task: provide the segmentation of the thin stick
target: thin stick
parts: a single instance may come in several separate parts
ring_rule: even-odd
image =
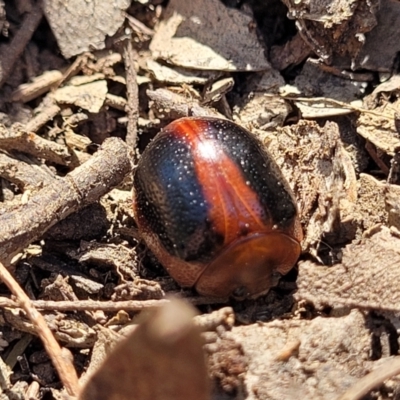
[[[6,213],[0,215],[0,260],[9,260],[30,243],[39,238],[52,226],[69,215],[96,201],[103,195],[119,184],[131,169],[130,159],[126,144],[118,138],[110,138],[105,141],[100,149],[93,155],[91,159],[62,178],[55,180],[54,184],[46,186],[35,194],[24,204]]]
[[[31,4],[31,11],[26,16],[20,26],[20,28],[13,38],[11,42],[8,46],[4,46],[0,54],[0,87],[3,85],[12,71],[15,63],[24,50],[27,44],[36,30],[42,18],[43,12],[41,6]]]
[[[36,300],[31,300],[31,304],[37,308],[43,310],[66,311],[94,311],[99,310],[107,312],[116,312],[121,310],[130,311],[138,311],[163,305],[170,301],[167,299],[159,299],[157,300],[140,300],[114,301],[97,301],[91,300],[69,301],[58,301]],[[185,300],[195,305],[225,303],[226,299],[205,298],[201,297],[196,297],[192,298],[185,298]],[[18,308],[19,304],[11,299],[3,297],[0,297],[0,307]]]
[[[70,358],[66,357],[65,350],[67,349],[62,349],[54,337],[43,316],[36,310],[31,301],[3,264],[0,261],[0,278],[7,286],[12,293],[16,296],[19,306],[24,310],[31,321],[43,343],[45,348],[55,367],[63,384],[68,392],[71,396],[77,395],[79,390],[78,378],[72,362]]]
[[[344,394],[337,399],[339,400],[358,400],[362,398],[366,395],[373,389],[381,385],[385,380],[390,378],[396,375],[400,374],[400,357],[396,357],[391,359],[384,363],[378,368],[362,378],[353,386],[348,390]]]
[[[127,106],[126,109],[128,118],[126,141],[128,145],[131,149],[135,149],[137,141],[137,125],[139,114],[139,106],[138,91],[137,76],[135,66],[135,60],[137,60],[137,52],[133,48],[131,40],[129,39],[124,41],[123,55],[126,74],[127,102]]]

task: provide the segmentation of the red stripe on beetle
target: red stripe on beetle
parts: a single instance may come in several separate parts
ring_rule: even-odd
[[[209,218],[212,229],[224,237],[224,245],[228,244],[239,237],[255,231],[272,231],[272,224],[266,225],[265,218],[265,211],[262,206],[257,195],[246,180],[242,171],[224,150],[222,146],[213,138],[207,138],[206,132],[211,129],[212,122],[195,119],[187,119],[174,122],[171,131],[191,146],[197,178],[201,185],[204,197],[207,203]]]

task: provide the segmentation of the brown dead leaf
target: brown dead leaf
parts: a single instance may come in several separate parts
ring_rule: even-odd
[[[364,44],[364,34],[370,31],[375,27],[377,23],[375,15],[379,7],[380,0],[372,0],[368,1],[360,0],[353,0],[344,2],[340,0],[328,0],[323,2],[316,0],[307,1],[287,0],[283,0],[289,10],[289,14],[292,18],[297,20],[297,25],[299,32],[303,39],[313,50],[320,58],[327,61],[332,59],[334,55],[347,56],[354,60]]]
[[[88,380],[80,395],[78,400],[107,400],[112,399],[129,400],[133,397],[142,400],[205,400],[209,398],[209,388],[205,361],[199,329],[193,323],[194,310],[185,303],[178,300],[172,300],[168,304],[148,313],[141,323],[125,340],[118,344],[95,373]]]
[[[378,149],[391,156],[393,156],[398,149],[400,149],[400,136],[395,125],[395,116],[396,112],[400,112],[400,100],[398,100],[393,103],[387,103],[374,109],[372,113],[362,113],[359,117],[357,125],[357,133],[370,142]]]
[[[294,190],[300,210],[301,220],[305,229],[305,238],[302,245],[315,255],[322,238],[329,233],[335,233],[332,242],[341,242],[344,234],[338,226],[340,222],[340,212],[346,200],[346,207],[352,207],[356,200],[356,178],[353,166],[349,155],[341,142],[338,127],[335,123],[329,122],[322,128],[313,122],[304,120],[295,125],[288,126],[279,130],[275,137],[269,137],[265,138],[268,147]]]

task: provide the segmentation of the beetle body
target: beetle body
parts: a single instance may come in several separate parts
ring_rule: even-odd
[[[275,282],[278,275],[287,273],[294,265],[300,255],[302,234],[297,215],[297,209],[291,190],[279,169],[271,157],[250,133],[232,122],[213,118],[182,118],[166,126],[143,152],[134,176],[134,208],[136,221],[146,243],[172,277],[183,287],[194,287],[200,294],[219,297],[233,296],[240,297],[255,296],[266,292]]]

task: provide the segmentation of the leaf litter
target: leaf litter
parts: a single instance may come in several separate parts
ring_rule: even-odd
[[[282,0],[234,2],[214,0],[199,2],[145,0],[128,2],[43,1],[43,9],[34,0],[14,5],[0,3],[1,48],[0,67],[0,260],[8,269],[2,275],[15,297],[2,285],[0,317],[1,344],[0,389],[3,398],[94,398],[130,398],[135,390],[141,399],[245,399],[306,398],[321,399],[396,398],[399,392],[398,365],[400,322],[398,275],[400,264],[400,129],[398,43],[400,12],[398,0],[306,1]],[[193,115],[211,115],[232,119],[253,132],[270,150],[294,190],[305,234],[303,253],[294,271],[262,298],[240,302],[203,298],[179,288],[146,250],[135,227],[130,197],[132,163],[157,131],[174,118]],[[164,297],[178,293],[202,313],[196,317],[183,305]],[[61,345],[44,349],[37,336],[45,340],[52,334]],[[136,379],[121,381],[119,371],[127,371]],[[24,302],[17,287],[21,286],[31,302]],[[44,318],[38,322],[32,307],[39,309]],[[157,386],[147,368],[158,374]],[[184,391],[197,386],[195,395]],[[43,334],[43,323],[52,331]],[[188,365],[187,354],[195,353]]]

